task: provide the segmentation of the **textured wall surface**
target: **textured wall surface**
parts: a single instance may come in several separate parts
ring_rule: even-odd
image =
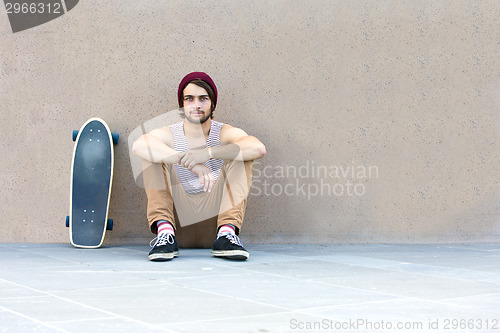
[[[70,242],[64,221],[69,209],[70,170],[73,145],[71,133],[91,117],[102,117],[114,132],[121,133],[121,141],[115,148],[115,166],[110,215],[115,221],[115,230],[107,234],[106,243],[145,243],[151,239],[145,216],[146,196],[135,183],[127,138],[138,126],[176,108],[176,89],[181,78],[190,71],[205,71],[211,75],[219,88],[219,101],[214,119],[240,127],[264,141],[268,155],[257,163],[243,231],[243,242],[465,242],[500,241],[500,143],[500,4],[497,0],[483,1],[210,1],[80,1],[70,12],[42,25],[13,34],[4,7],[0,5],[0,170],[1,242]]]

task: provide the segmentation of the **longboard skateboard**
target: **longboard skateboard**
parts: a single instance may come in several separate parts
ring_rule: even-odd
[[[119,134],[111,133],[107,124],[101,118],[91,118],[83,125],[79,131],[73,131],[73,140],[76,141],[74,148],[71,171],[70,214],[66,219],[66,225],[70,230],[70,238],[72,246],[83,248],[97,248],[102,245],[106,230],[112,230],[113,221],[108,219],[108,212],[113,174],[114,158],[112,143],[118,143]]]

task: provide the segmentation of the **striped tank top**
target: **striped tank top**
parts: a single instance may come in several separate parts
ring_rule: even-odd
[[[179,165],[175,164],[174,167],[180,182],[187,193],[191,194],[198,193],[203,191],[203,186],[200,186],[199,180],[193,172]],[[184,133],[183,122],[181,122],[170,125],[171,130],[174,136],[174,150],[181,152],[189,150],[189,147]],[[212,120],[208,139],[207,140],[206,147],[213,147],[220,146],[220,134],[223,123]],[[204,163],[212,172],[214,177],[214,181],[216,181],[221,171],[224,160],[222,159],[210,159]]]

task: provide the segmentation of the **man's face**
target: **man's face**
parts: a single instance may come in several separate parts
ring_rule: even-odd
[[[209,96],[207,92],[204,88],[200,87],[193,83],[189,83],[183,90],[183,102],[184,112],[187,120],[192,123],[201,124],[205,122],[210,118],[211,114],[211,101]]]

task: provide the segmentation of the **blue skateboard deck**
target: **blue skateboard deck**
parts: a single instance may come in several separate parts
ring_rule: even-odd
[[[118,135],[110,132],[109,128],[103,120],[98,118],[90,118],[81,128],[78,132],[74,131],[73,138],[76,142],[74,147],[71,176],[70,213],[68,224],[69,223],[71,244],[76,247],[87,248],[97,248],[102,245],[107,227],[109,230],[112,225],[108,225],[108,212],[113,174],[114,158],[112,143],[118,141]]]

